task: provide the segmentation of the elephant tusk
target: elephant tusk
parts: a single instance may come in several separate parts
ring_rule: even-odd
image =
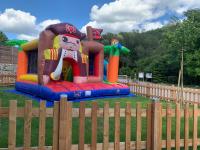
[[[51,73],[50,76],[52,80],[59,80],[60,78],[60,76],[62,72],[63,60],[64,56],[64,52],[62,49],[60,60],[59,58],[59,62],[54,72]]]

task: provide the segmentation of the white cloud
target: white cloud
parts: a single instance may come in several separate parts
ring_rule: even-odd
[[[8,9],[5,9],[5,11],[1,13],[0,11],[0,31],[11,33],[13,33],[17,35],[17,38],[22,39],[31,40],[38,37],[40,31],[41,31],[46,27],[51,24],[58,23],[61,21],[57,19],[51,20],[52,19],[45,20],[37,24],[36,21],[36,17],[27,12],[22,11],[20,10],[16,10],[12,8]]]
[[[99,7],[95,5],[91,8],[90,17],[90,22],[86,24],[86,25],[82,27],[81,31],[85,32],[85,30],[86,26],[90,25],[97,28],[103,28],[105,33],[106,32],[111,32],[115,33],[123,31],[130,31],[134,29],[141,30],[149,30],[159,28],[163,26],[165,24],[166,20],[161,22],[158,22],[159,18],[164,16],[169,11],[174,13],[175,14],[183,14],[183,12],[189,9],[194,8],[199,8],[200,6],[200,1],[196,0],[175,0],[171,1],[167,0],[117,0],[109,3],[105,3],[103,6]]]
[[[147,22],[145,23],[141,26],[141,28],[142,30],[147,31],[156,29],[161,28],[165,25],[159,22]]]
[[[17,37],[17,39],[26,40],[30,41],[31,40],[38,38],[38,36],[33,36],[25,34],[19,34]]]
[[[47,20],[46,20],[38,24],[38,30],[40,30],[40,31],[45,29],[48,25],[59,23],[60,23],[60,20],[56,19],[53,20],[49,19]]]
[[[0,13],[0,30],[4,31],[5,32],[10,32],[20,34],[18,33],[26,34],[31,32],[32,33],[36,32],[36,30],[34,30],[36,27],[35,21],[36,23],[36,17],[31,15],[30,13],[25,12],[18,10],[11,9],[7,9],[2,13]]]

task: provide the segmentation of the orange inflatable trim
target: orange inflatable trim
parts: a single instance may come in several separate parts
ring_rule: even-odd
[[[19,81],[20,76],[26,74],[27,74],[27,70],[28,64],[27,66],[28,62],[28,58],[26,54],[27,53],[23,51],[19,51],[21,52],[18,52],[18,60],[17,75],[17,81]]]
[[[113,83],[117,82],[118,78],[118,72],[119,60],[119,56],[111,56],[109,59],[108,70],[107,75],[108,81]]]

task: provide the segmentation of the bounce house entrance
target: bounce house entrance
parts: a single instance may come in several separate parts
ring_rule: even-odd
[[[89,52],[89,76],[98,76],[99,74],[99,69],[98,71],[99,67],[98,68],[99,60],[99,53]]]
[[[29,51],[27,52],[28,60],[28,72],[26,73],[31,74],[37,74],[37,65],[38,55],[38,51],[34,50]]]
[[[62,75],[62,80],[66,81],[73,82],[73,69],[71,63],[67,61],[65,61],[63,62]]]

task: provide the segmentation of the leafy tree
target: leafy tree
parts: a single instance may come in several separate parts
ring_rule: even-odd
[[[0,30],[0,45],[1,45],[6,41],[8,40],[7,36],[2,32]]]
[[[103,43],[105,45],[110,45],[111,43],[111,39],[114,37],[116,37],[116,34],[110,33],[106,33],[108,34],[104,34],[102,37],[101,43]]]
[[[176,30],[172,32],[166,32],[166,38],[170,49],[175,49],[178,51],[182,49],[184,50],[184,61],[185,75],[193,77],[200,77],[200,65],[199,61],[200,57],[200,10],[198,9],[194,9],[196,10],[190,10],[185,13],[186,19],[181,22],[178,22],[176,25]]]

